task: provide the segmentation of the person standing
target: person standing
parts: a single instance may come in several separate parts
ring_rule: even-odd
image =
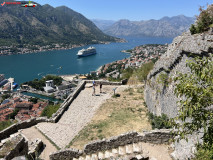
[[[92,96],[95,96],[95,84],[93,84],[93,92]]]
[[[102,93],[102,83],[100,81],[100,93]]]

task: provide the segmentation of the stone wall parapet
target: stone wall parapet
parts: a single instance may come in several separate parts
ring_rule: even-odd
[[[85,145],[83,151],[72,149],[61,150],[51,154],[50,156],[50,160],[62,160],[64,159],[71,160],[74,158],[78,158],[83,155],[88,155],[102,151],[104,151],[116,148],[130,144],[142,142],[156,144],[168,144],[173,136],[170,134],[171,130],[167,129],[162,129],[164,130],[154,130],[147,132],[139,133],[134,131],[119,135],[120,136],[112,137],[108,139],[99,140],[91,142]]]

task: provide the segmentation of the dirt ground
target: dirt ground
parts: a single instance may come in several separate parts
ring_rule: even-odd
[[[118,97],[114,97],[107,99],[105,103],[103,103],[96,113],[91,122],[82,130],[80,132],[71,143],[71,148],[82,149],[84,145],[91,141],[99,139],[106,138],[119,135],[126,132],[133,131],[137,131],[141,132],[144,130],[151,130],[151,126],[148,120],[146,113],[147,113],[147,109],[144,105],[143,94],[143,85],[132,85],[130,86],[125,86],[125,88],[116,90],[116,94],[118,94]]]

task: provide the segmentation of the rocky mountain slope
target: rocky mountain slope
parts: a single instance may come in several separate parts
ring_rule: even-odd
[[[89,20],[79,13],[76,12],[71,9],[64,6],[59,7],[55,8],[49,5],[39,5],[34,8],[29,7],[25,8],[20,5],[10,5],[6,4],[0,8],[0,45],[23,44],[28,44],[47,45],[53,43],[78,44],[96,43],[110,41],[116,41],[116,38],[109,36],[105,34],[99,29]],[[5,1],[0,0],[1,4]]]
[[[175,37],[188,30],[189,26],[194,23],[195,19],[196,18],[191,17],[187,17],[182,15],[178,16],[170,17],[163,17],[163,18],[159,20],[155,20],[141,21],[137,21],[121,20],[115,23],[107,29],[103,30],[105,32],[104,33],[115,36],[141,36],[160,37]]]
[[[91,20],[97,27],[103,31],[105,30],[114,24],[116,21],[111,20],[107,20],[95,19],[91,19]]]

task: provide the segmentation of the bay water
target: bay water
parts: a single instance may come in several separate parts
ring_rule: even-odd
[[[129,38],[124,38],[129,42],[125,43],[120,43],[100,44],[90,45],[82,47],[65,50],[48,51],[36,53],[26,54],[20,55],[0,56],[0,74],[5,74],[6,78],[13,77],[18,84],[38,78],[38,79],[48,74],[64,75],[69,74],[83,74],[88,73],[96,70],[101,66],[108,63],[130,57],[130,54],[119,52],[123,50],[131,49],[137,46],[145,44],[163,44],[172,42],[172,38],[152,38],[148,37],[140,38],[131,38],[127,37]],[[93,46],[97,49],[97,54],[95,55],[80,58],[76,55],[79,50],[83,48],[88,48],[89,46]]]

